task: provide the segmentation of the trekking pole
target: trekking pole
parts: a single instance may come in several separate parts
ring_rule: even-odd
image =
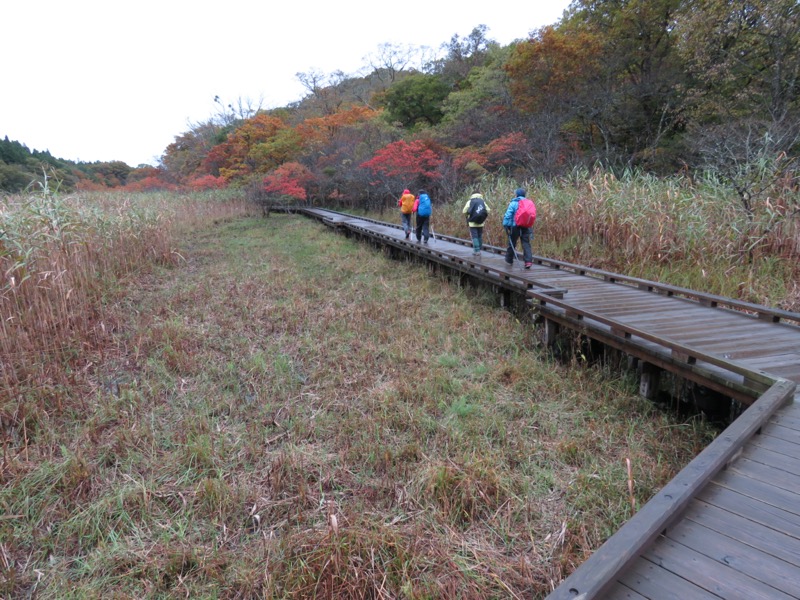
[[[517,261],[519,261],[520,260],[519,255],[516,250],[515,246],[512,242],[511,235],[509,230],[506,230],[507,236],[508,241],[511,248]]]
[[[429,226],[431,234],[431,239],[432,237],[433,242],[436,242],[436,238],[432,223],[432,221],[429,221]]]

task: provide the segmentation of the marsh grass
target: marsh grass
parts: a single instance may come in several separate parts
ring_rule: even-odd
[[[531,325],[496,307],[489,296],[432,276],[424,266],[387,258],[302,217],[274,215],[267,219],[223,220],[175,237],[169,246],[183,257],[130,274],[130,284],[106,299],[103,317],[116,326],[103,339],[82,348],[70,365],[79,376],[61,391],[60,408],[32,388],[4,406],[3,455],[0,495],[0,596],[156,598],[433,598],[542,597],[631,513],[626,458],[632,460],[636,501],[643,503],[708,442],[712,433],[697,422],[682,422],[637,397],[633,382],[595,370],[556,363],[538,351],[538,335]]]
[[[200,223],[247,213],[248,207],[236,199],[194,196],[97,194],[61,197],[44,188],[41,194],[3,197],[0,201],[0,312],[0,386],[8,396],[25,394],[27,389],[36,388],[37,393],[48,387],[53,403],[61,403],[64,385],[70,385],[69,362],[89,347],[97,346],[115,326],[104,311],[105,305],[128,279],[155,265],[173,264],[181,259],[175,240],[177,233]]]
[[[745,210],[733,190],[711,175],[696,179],[685,177],[659,178],[631,171],[618,177],[597,169],[592,172],[577,172],[567,179],[522,183],[537,204],[538,215],[533,246],[536,254],[625,274],[795,311],[800,310],[800,192],[788,182],[778,182],[749,203],[750,210]],[[499,223],[518,183],[501,178],[486,181],[476,187],[490,202],[492,209],[485,233],[487,243],[503,246],[507,243]],[[470,236],[461,211],[470,192],[439,208],[434,215],[437,231],[461,237]]]

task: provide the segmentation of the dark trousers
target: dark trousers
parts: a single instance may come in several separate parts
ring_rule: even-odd
[[[506,252],[505,259],[507,263],[512,264],[515,257],[515,248],[520,239],[523,252],[523,259],[526,264],[532,262],[532,251],[531,246],[532,232],[532,228],[525,228],[514,226],[505,228],[509,238],[509,244]]]
[[[428,243],[429,235],[429,226],[430,216],[421,216],[417,213],[416,220],[416,229],[415,233],[417,242],[424,238],[424,242]]]
[[[482,249],[483,243],[483,235],[484,227],[469,227],[471,237],[473,245],[473,249],[478,251]]]
[[[407,213],[401,213],[401,222],[403,230],[407,238],[410,233],[412,228],[411,213],[405,214]]]

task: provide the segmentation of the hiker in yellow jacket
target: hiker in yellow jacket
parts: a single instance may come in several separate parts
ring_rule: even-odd
[[[415,201],[415,195],[411,193],[408,189],[405,189],[397,204],[401,211],[401,222],[405,234],[405,238],[409,240],[412,224],[411,220]]]
[[[472,194],[470,198],[465,205],[462,212],[466,217],[473,245],[473,255],[480,255],[483,244],[483,237],[484,225],[490,209],[489,205],[484,199],[482,194],[476,192]]]

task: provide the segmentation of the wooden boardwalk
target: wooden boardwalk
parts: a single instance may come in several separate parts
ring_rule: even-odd
[[[617,599],[712,598],[773,599],[800,598],[800,402],[795,393],[800,377],[800,314],[778,310],[537,257],[531,270],[505,264],[500,248],[491,248],[476,258],[468,241],[441,235],[426,244],[406,240],[400,228],[394,225],[312,208],[305,213],[353,234],[487,281],[507,293],[525,293],[551,333],[567,326],[639,360],[644,365],[642,391],[651,391],[658,383],[657,373],[665,369],[751,406],[549,596],[548,600],[603,598]]]

